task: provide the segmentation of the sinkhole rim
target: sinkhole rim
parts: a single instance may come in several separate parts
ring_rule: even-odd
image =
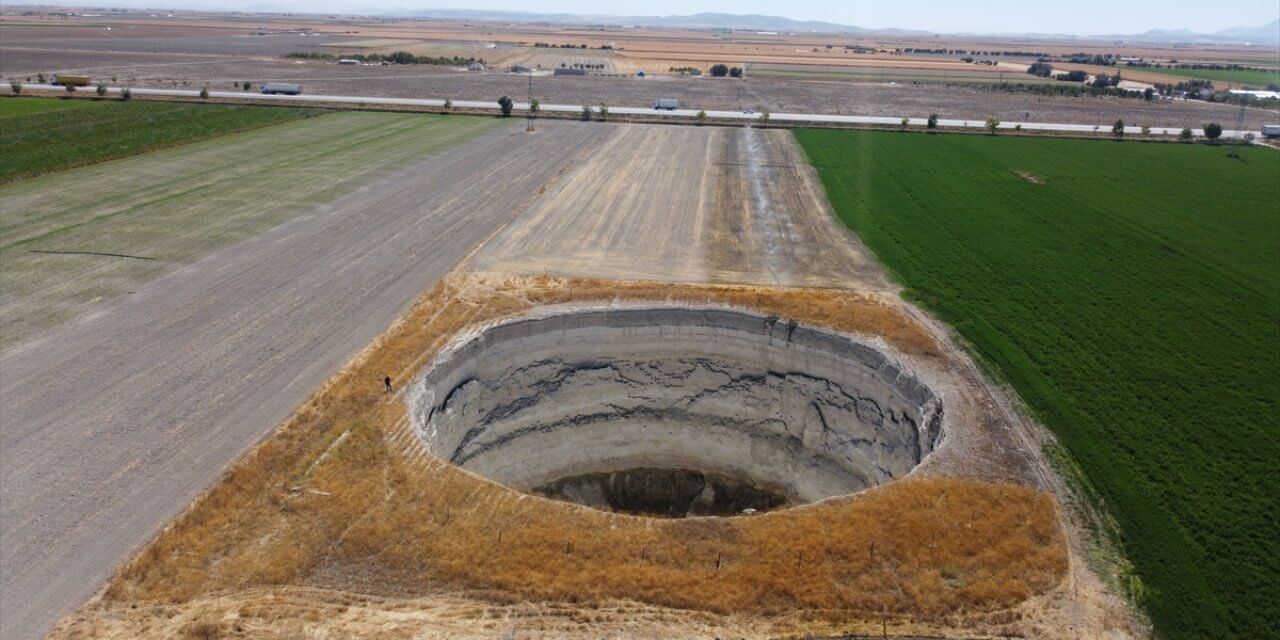
[[[704,472],[786,495],[785,511],[853,494],[909,476],[924,463],[945,437],[943,402],[932,387],[901,363],[901,358],[882,341],[728,305],[650,303],[568,304],[539,307],[522,315],[464,327],[449,340],[411,382],[406,394],[413,436],[430,453],[464,471],[530,497],[556,500],[537,489],[575,477],[652,468]],[[652,516],[603,506],[598,499],[568,501],[621,515]],[[731,514],[690,513],[687,517],[718,517]]]

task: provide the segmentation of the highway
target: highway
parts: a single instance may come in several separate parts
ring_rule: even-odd
[[[327,103],[378,106],[444,107],[445,99],[322,95],[266,95],[255,92],[210,91],[207,96],[221,100],[238,100]],[[901,126],[903,116],[865,116],[801,113],[771,113],[767,121],[774,124],[840,124],[886,126]],[[1096,125],[1008,121],[1000,124],[998,129],[1087,134],[1097,133],[1109,134],[1113,123],[1100,123]],[[655,115],[696,120],[701,112],[688,109],[658,110],[648,107],[609,107],[609,114],[629,116]],[[705,111],[707,119],[717,120],[765,122],[763,113],[738,111]],[[199,97],[199,90],[146,88],[129,88],[134,96]],[[987,124],[982,120],[939,119],[937,124],[941,128],[983,130]],[[454,108],[500,111],[496,102],[456,100],[451,103]],[[583,105],[539,104],[540,111],[547,112],[581,114]],[[1182,129],[1151,127],[1149,135],[1178,136]],[[24,89],[47,91],[64,91],[63,87],[45,84],[23,84]],[[1242,138],[1253,131],[1223,130],[1223,138]],[[926,118],[908,118],[908,126],[926,127]],[[1142,135],[1141,126],[1126,126],[1126,135]],[[515,102],[513,111],[517,113],[527,111],[529,103]],[[122,87],[108,87],[108,94],[117,95],[123,92]],[[1203,136],[1203,129],[1193,129],[1193,135]],[[90,86],[80,91],[93,91]],[[596,114],[600,107],[591,107]]]

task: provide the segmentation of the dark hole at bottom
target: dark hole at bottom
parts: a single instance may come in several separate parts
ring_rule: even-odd
[[[782,492],[760,487],[750,481],[699,471],[680,469],[640,468],[615,472],[587,474],[565,478],[533,489],[534,493],[550,498],[568,501],[599,509],[638,515],[672,517],[737,515],[749,509],[760,512],[787,506],[788,501]]]

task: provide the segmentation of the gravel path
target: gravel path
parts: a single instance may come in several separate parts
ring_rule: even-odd
[[[151,282],[91,315],[0,355],[0,407],[4,408],[0,443],[0,636],[7,639],[40,637],[56,619],[88,599],[117,566],[277,424],[340,365],[387,328],[425,290],[479,242],[521,210],[602,129],[545,122],[535,136],[507,127],[407,168],[250,239],[219,250],[197,262]]]

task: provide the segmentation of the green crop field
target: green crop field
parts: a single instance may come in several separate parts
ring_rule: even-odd
[[[0,98],[0,113],[4,116],[0,133],[0,183],[47,172],[131,155],[151,149],[268,124],[281,122],[324,112],[310,109],[147,102],[102,101],[19,97]]]
[[[1246,147],[1240,160],[1228,158],[1226,147],[1127,142],[802,130],[796,134],[818,172],[836,212],[874,250],[910,295],[950,323],[980,356],[1003,375],[1073,456],[1122,529],[1121,542],[1142,583],[1137,591],[1163,638],[1274,638],[1280,579],[1280,472],[1280,428],[1280,152]]]
[[[16,99],[10,98],[0,100],[0,119],[36,113],[54,111],[60,111],[107,105],[110,102],[93,100],[25,97]],[[9,125],[7,119],[4,124]]]
[[[1173,76],[1180,78],[1191,78],[1246,85],[1265,89],[1269,84],[1280,84],[1280,70],[1275,71],[1253,70],[1207,70],[1172,68],[1142,68],[1141,71]]]

